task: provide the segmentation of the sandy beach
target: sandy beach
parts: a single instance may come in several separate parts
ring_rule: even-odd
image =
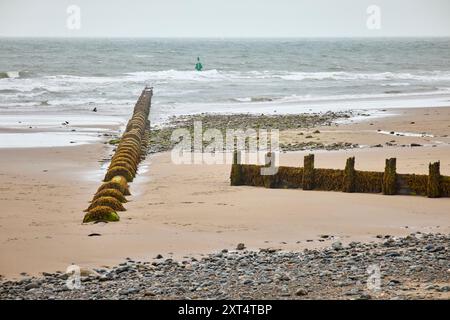
[[[448,234],[450,230],[450,198],[430,199],[424,197],[290,190],[272,190],[250,187],[231,187],[229,183],[230,165],[174,165],[168,152],[152,154],[141,164],[139,174],[131,186],[132,195],[118,223],[82,224],[83,212],[104,175],[106,159],[111,156],[113,147],[106,143],[110,137],[99,137],[98,142],[66,147],[18,148],[0,148],[0,172],[1,182],[0,204],[3,212],[0,216],[0,276],[9,279],[17,279],[25,275],[38,275],[43,272],[64,271],[71,263],[86,268],[109,266],[122,262],[127,257],[150,262],[157,254],[181,260],[184,256],[197,256],[226,249],[233,250],[238,243],[244,243],[248,249],[273,248],[289,251],[327,247],[337,238],[345,244],[352,241],[371,242],[381,241],[376,235],[404,236],[416,231]],[[305,141],[307,133],[319,130],[311,139],[324,143],[343,142],[358,144],[358,148],[328,151],[315,149],[316,167],[343,168],[347,157],[356,156],[356,169],[383,171],[385,158],[397,157],[397,169],[399,173],[428,173],[428,162],[441,160],[441,174],[450,176],[450,108],[388,109],[392,116],[371,118],[336,125],[285,131],[281,132],[281,141],[287,144]],[[284,165],[301,165],[306,151],[281,153],[280,162]],[[421,145],[411,148],[411,143]],[[21,131],[8,129],[10,133]],[[326,239],[320,235],[330,235]]]

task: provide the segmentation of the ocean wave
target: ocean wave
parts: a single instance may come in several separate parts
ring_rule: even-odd
[[[0,72],[0,79],[10,79],[26,77],[27,73],[28,72],[22,71],[3,71],[5,72]]]
[[[450,94],[450,88],[436,88],[433,90],[428,91],[422,90],[416,90],[407,92],[405,91],[396,91],[372,94],[367,94],[363,93],[359,94],[352,94],[330,95],[317,96],[313,95],[292,95],[280,98],[275,101],[290,103],[288,102],[329,101],[356,100],[377,99],[399,97],[422,96],[429,96],[446,94]]]
[[[381,84],[381,86],[386,87],[393,87],[406,86],[410,86],[411,84],[407,82],[396,82],[392,83],[387,83]]]
[[[261,71],[221,71],[214,69],[200,72],[192,71],[172,70],[154,71],[146,71],[127,73],[123,80],[134,81],[143,81],[160,80],[165,81],[169,80],[184,81],[223,81],[244,80],[253,79],[257,80],[264,79],[278,79],[290,81],[321,80],[351,80],[396,81],[400,80],[401,82],[392,83],[389,85],[399,85],[397,86],[410,85],[404,80],[429,81],[450,81],[450,72],[446,71],[418,71],[417,73],[393,72],[383,72],[379,73],[369,72],[360,73],[339,71],[331,72],[300,72],[278,71],[271,71],[267,70]]]
[[[429,96],[446,94],[450,94],[450,88],[442,87],[436,87],[429,90],[421,89],[406,91],[394,90],[381,93],[368,94],[370,93],[352,94],[328,95],[310,95],[312,94],[298,95],[295,94],[281,97],[246,97],[232,98],[231,102],[248,103],[268,103],[272,102],[279,103],[312,102],[329,101],[359,100],[374,99],[378,99],[398,97],[421,96]]]
[[[274,100],[276,100],[276,98],[268,97],[261,97],[255,96],[257,97],[253,97],[235,98],[231,99],[232,101],[239,102],[270,102]]]
[[[100,86],[107,86],[112,84],[131,83],[150,83],[154,84],[169,83],[176,81],[185,82],[213,82],[224,81],[235,82],[253,80],[269,80],[273,79],[291,81],[379,81],[384,86],[406,86],[411,85],[410,81],[426,82],[439,81],[450,81],[450,71],[418,71],[414,73],[396,72],[383,72],[379,73],[365,72],[360,73],[339,71],[329,72],[307,72],[273,71],[268,70],[260,71],[224,71],[213,69],[200,72],[189,70],[177,70],[172,69],[159,71],[140,71],[111,76],[96,76],[54,75],[32,78],[25,76],[23,72],[0,72],[0,78],[4,77],[0,83],[0,90],[11,89],[29,91],[39,87],[52,91],[70,91],[76,84],[88,88],[93,84]]]
[[[131,79],[135,81],[158,80],[162,80],[201,81],[216,81],[225,80],[230,77],[228,77],[226,72],[220,72],[215,69],[208,70],[200,72],[196,71],[186,71],[170,69],[171,70],[155,71],[146,71],[127,73],[128,79]]]
[[[39,106],[40,104],[40,102],[21,102],[17,101],[19,102],[4,102],[0,103],[0,108],[5,108],[22,107],[32,107]]]
[[[450,72],[446,71],[418,71],[417,73],[393,72],[383,72],[379,73],[371,72],[365,72],[361,73],[340,71],[326,72],[305,72],[273,71],[268,70],[260,71],[221,71],[214,69],[200,72],[176,70],[171,69],[162,71],[147,71],[127,73],[124,80],[143,81],[157,80],[196,81],[223,81],[246,80],[253,79],[257,80],[266,79],[278,79],[290,81],[321,80],[351,80],[384,81],[403,81],[407,80],[424,81],[450,81]],[[410,85],[405,82],[397,82],[399,86],[404,85]],[[390,84],[395,86],[395,83]]]
[[[274,76],[281,79],[294,81],[313,80],[368,80],[381,81],[404,80],[431,81],[450,81],[450,72],[433,71],[429,72],[420,72],[416,74],[408,73],[396,73],[392,72],[372,73],[359,73],[345,72],[339,71],[341,72],[292,72],[285,75]]]
[[[57,99],[41,101],[46,105],[53,106],[79,106],[110,105],[131,105],[135,103],[135,101],[130,99],[119,99],[97,98],[81,98],[77,99],[69,98],[64,99]]]

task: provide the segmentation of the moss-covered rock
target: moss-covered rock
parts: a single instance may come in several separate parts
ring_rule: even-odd
[[[133,168],[137,169],[138,165],[138,164],[135,158],[131,155],[123,153],[124,154],[117,154],[112,158],[110,167],[112,167],[112,163],[117,162],[126,162],[131,163],[129,164],[133,166]]]
[[[123,138],[129,138],[134,140],[140,144],[141,143],[141,139],[142,135],[137,133],[134,129],[129,132],[128,132],[123,135]]]
[[[93,201],[97,200],[98,198],[105,197],[112,197],[116,199],[122,203],[126,203],[127,201],[127,199],[125,197],[119,190],[115,189],[104,189],[94,195]]]
[[[125,147],[119,147],[116,152],[118,153],[127,154],[133,155],[132,156],[136,159],[140,159],[140,148],[133,147],[127,146],[123,146]]]
[[[97,193],[101,192],[102,190],[109,189],[115,189],[119,191],[125,196],[131,195],[131,194],[127,185],[123,185],[122,183],[115,181],[109,181],[104,183],[98,188]]]
[[[108,143],[112,145],[116,145],[120,143],[121,139],[110,139]]]
[[[83,223],[96,222],[115,222],[120,220],[119,216],[114,210],[109,207],[105,206],[100,206],[91,210],[85,214],[83,221]]]
[[[132,182],[133,180],[133,174],[127,168],[120,166],[116,166],[109,169],[108,170],[105,176],[104,181],[110,181],[113,177],[117,176],[121,176],[125,178],[128,182]]]
[[[105,207],[103,206],[109,207],[115,211],[126,211],[121,202],[117,199],[113,197],[109,196],[103,196],[94,200],[90,205],[85,211],[89,211],[97,207]]]
[[[141,148],[141,144],[137,143],[135,140],[131,139],[124,141],[120,143],[119,147],[129,147],[139,149]]]
[[[118,166],[127,168],[130,171],[134,178],[137,170],[128,162],[122,161],[116,161],[112,163],[111,162],[110,168],[116,167]]]

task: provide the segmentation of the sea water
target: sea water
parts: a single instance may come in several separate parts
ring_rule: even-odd
[[[59,113],[91,116],[95,107],[101,115],[128,118],[136,100],[145,85],[153,86],[152,123],[159,123],[174,115],[209,112],[224,113],[248,112],[257,113],[289,113],[355,109],[374,109],[394,107],[450,106],[450,38],[396,39],[101,39],[29,39],[0,38],[0,114]],[[198,56],[205,68],[200,72],[194,71]]]

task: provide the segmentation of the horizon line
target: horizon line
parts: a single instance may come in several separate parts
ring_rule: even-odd
[[[212,39],[216,40],[237,39],[299,39],[397,39],[404,38],[402,39],[446,38],[450,38],[450,35],[437,35],[429,36],[431,35],[408,36],[403,35],[375,36],[243,36],[245,37],[239,36],[104,36],[100,35],[96,36],[65,36],[61,35],[55,36],[34,36],[22,35],[18,36],[14,35],[0,35],[0,38],[44,39]]]

